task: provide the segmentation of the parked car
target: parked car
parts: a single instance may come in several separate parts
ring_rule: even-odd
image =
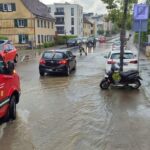
[[[101,43],[105,43],[106,41],[106,37],[104,36],[100,36],[99,41]]]
[[[137,70],[138,65],[138,61],[135,54],[131,51],[130,50],[126,50],[125,52],[124,50],[124,57],[123,62],[124,60],[123,69],[124,71],[133,70]],[[105,58],[107,58],[106,65],[106,69],[105,67],[106,72],[109,72],[111,69],[111,65],[114,64],[120,64],[120,50],[116,50],[114,51],[110,51],[107,57],[106,55]]]
[[[120,50],[121,44],[121,42],[119,41],[115,41],[112,45],[112,50],[118,50],[116,49]],[[125,42],[124,47],[124,49],[127,49],[127,46]]]
[[[82,37],[82,43],[85,43],[83,44],[87,43],[88,38],[86,37]]]
[[[71,71],[76,69],[76,56],[74,55],[73,54],[70,50],[65,49],[61,50],[63,49],[59,50],[48,50],[43,53],[41,59],[39,63],[39,72],[41,76],[44,76],[45,73],[64,73],[68,76],[69,76]]]
[[[16,104],[18,104],[20,95],[20,80],[19,76],[14,70],[14,63],[11,62],[5,63],[2,56],[0,54],[0,123],[8,121],[11,119],[11,120],[15,120],[16,118]]]
[[[13,45],[11,41],[7,40],[0,40],[0,55],[4,58],[5,62],[12,61],[14,61],[16,64],[18,61],[18,57],[17,50],[14,45]]]
[[[78,45],[83,41],[79,38],[72,38],[74,39],[69,39],[67,42],[67,47],[79,46]]]
[[[97,42],[95,38],[96,37],[90,37],[87,39],[87,43],[91,42],[91,44],[92,42],[95,48],[96,46],[96,42]]]

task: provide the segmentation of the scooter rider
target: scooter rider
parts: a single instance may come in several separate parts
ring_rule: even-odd
[[[86,53],[84,46],[83,48],[83,43],[81,43],[83,42],[79,43],[79,47],[80,57],[82,54],[83,51],[87,57],[87,51]]]

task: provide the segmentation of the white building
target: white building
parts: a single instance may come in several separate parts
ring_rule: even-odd
[[[54,17],[56,18],[56,31],[58,35],[70,35],[83,36],[83,7],[77,4],[72,4],[65,2],[67,3],[55,3],[51,5],[48,5],[50,14]]]

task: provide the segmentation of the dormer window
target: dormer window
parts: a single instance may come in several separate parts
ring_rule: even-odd
[[[0,3],[0,11],[7,12],[9,12],[16,11],[16,7],[15,3]]]
[[[3,4],[3,11],[12,11],[12,5],[10,4]]]

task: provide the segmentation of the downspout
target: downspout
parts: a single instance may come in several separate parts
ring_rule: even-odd
[[[35,27],[36,23],[36,16],[34,19],[34,38],[35,48],[36,46],[36,31]]]

